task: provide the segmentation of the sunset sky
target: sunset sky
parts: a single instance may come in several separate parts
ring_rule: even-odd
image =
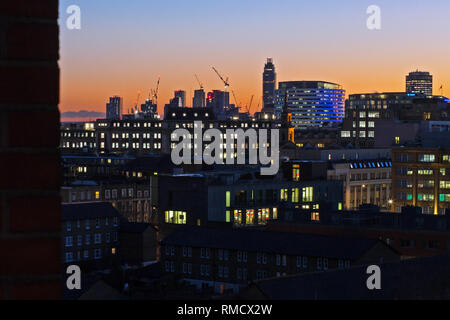
[[[298,80],[321,80],[339,83],[347,90],[347,94],[378,91],[404,91],[405,74],[416,69],[432,72],[435,94],[440,94],[439,87],[443,85],[445,95],[450,96],[450,0],[370,0],[318,0],[314,1],[292,0],[163,0],[60,0],[61,50],[61,112],[85,110],[103,112],[109,96],[119,95],[124,97],[124,110],[128,109],[136,99],[138,89],[143,92],[141,102],[148,97],[150,89],[156,86],[157,76],[161,75],[159,113],[177,88],[187,90],[187,104],[191,107],[193,91],[199,87],[193,75],[197,73],[207,90],[223,89],[223,84],[211,69],[213,65],[225,76],[229,77],[232,89],[245,105],[253,94],[256,101],[261,99],[263,66],[267,57],[273,57],[279,81]],[[366,29],[366,8],[373,3],[381,7],[382,29],[377,32]],[[74,3],[81,7],[81,30],[67,30],[66,25],[66,8]],[[256,111],[257,102],[253,103],[252,112]]]

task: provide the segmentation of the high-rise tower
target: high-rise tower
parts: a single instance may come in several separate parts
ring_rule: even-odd
[[[406,92],[409,94],[416,94],[433,95],[433,76],[428,72],[415,71],[410,73],[406,77]]]
[[[108,104],[107,102],[106,109],[106,119],[113,120],[119,120],[122,118],[123,108],[123,99],[122,97],[114,96],[115,97],[110,97],[110,100]]]
[[[268,58],[264,68],[263,79],[263,106],[268,106],[266,105],[274,104],[274,98],[276,87],[276,76],[275,67],[273,63],[273,59],[272,58]]]

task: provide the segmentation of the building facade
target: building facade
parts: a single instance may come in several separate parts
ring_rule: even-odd
[[[379,148],[402,145],[408,142],[413,142],[419,138],[420,128],[421,121],[441,121],[449,118],[450,104],[447,98],[436,96],[417,96],[414,94],[401,93],[381,93],[359,94],[350,95],[346,103],[345,117],[339,137],[339,143],[344,146],[351,145],[357,147],[375,147]]]
[[[421,207],[424,214],[445,214],[445,210],[450,207],[450,149],[413,147],[411,148],[397,148],[393,149],[393,166],[392,170],[393,200],[392,209],[397,212],[401,211],[401,207],[406,206],[410,206]]]
[[[328,180],[342,180],[344,183],[344,210],[357,210],[361,205],[368,204],[376,205],[385,211],[390,211],[392,202],[391,193],[391,173],[392,163],[390,159],[376,159],[374,160],[356,161],[346,162],[346,161],[331,163],[332,168],[328,170]]]
[[[264,67],[263,78],[263,107],[267,106],[272,105],[274,104],[276,85],[276,75],[275,66],[272,58],[268,58],[266,63]]]
[[[411,94],[415,94],[431,96],[433,93],[433,76],[428,72],[417,71],[409,73],[406,77],[406,93]]]
[[[95,202],[90,203],[76,204],[66,204],[62,205],[62,250],[63,264],[68,265],[76,263],[81,267],[96,268],[103,268],[106,266],[110,266],[118,254],[118,250],[119,239],[118,235],[120,224],[120,215],[116,209],[109,203]]]
[[[280,82],[279,87],[275,94],[275,109],[279,115],[284,105],[287,95],[289,109],[292,114],[292,124],[296,129],[320,127],[327,125],[333,125],[340,124],[344,118],[345,96],[345,91],[340,85],[322,81],[294,81],[292,82]]]
[[[122,97],[114,96],[115,97],[110,97],[109,103],[107,103],[106,108],[106,119],[111,120],[119,120],[122,118],[123,110],[123,99]]]
[[[206,101],[205,92],[203,89],[199,89],[194,91],[193,104],[193,108],[202,108],[206,107]]]
[[[351,239],[339,237],[328,237],[322,236],[249,230],[238,230],[211,228],[185,228],[174,233],[163,240],[161,246],[161,261],[164,274],[177,276],[200,289],[213,288],[214,292],[220,294],[230,291],[237,293],[253,281],[296,274],[312,272],[321,272],[336,269],[348,269],[357,265],[377,264],[383,261],[399,261],[399,255],[391,248],[378,240]]]

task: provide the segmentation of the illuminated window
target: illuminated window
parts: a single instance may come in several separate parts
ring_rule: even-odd
[[[266,208],[262,209],[259,209],[258,212],[258,224],[266,224],[267,222],[270,218],[270,209]]]
[[[100,198],[100,192],[98,191],[96,191],[95,196],[96,200],[99,200]]]
[[[280,200],[283,201],[288,201],[288,189],[281,189],[280,196]]]
[[[228,209],[231,205],[231,193],[230,191],[226,191],[226,206]]]
[[[302,189],[302,202],[312,202],[313,200],[313,187],[306,187]]]
[[[278,219],[278,213],[277,208],[273,208],[272,217],[274,220]]]
[[[165,222],[171,224],[177,224],[179,225],[186,224],[187,220],[187,213],[183,211],[166,211],[165,214]]]
[[[432,194],[418,194],[418,200],[421,201],[434,201],[434,195]]]
[[[292,191],[292,203],[298,203],[299,201],[299,188],[293,188]]]
[[[319,212],[312,212],[311,215],[311,221],[320,221],[320,217]]]
[[[234,223],[239,225],[242,224],[242,210],[234,210]]]
[[[398,144],[396,145],[400,144],[400,137],[395,137],[395,144]]]
[[[300,179],[300,165],[293,165],[293,181],[299,181]]]
[[[251,225],[254,224],[254,211],[253,209],[250,209],[246,210],[246,223],[247,225]]]
[[[443,189],[450,189],[450,181],[440,181],[440,188]]]
[[[431,162],[435,162],[436,159],[434,154],[422,154],[420,155],[419,156],[419,162],[427,162],[427,163]]]
[[[422,169],[418,169],[418,175],[433,175],[433,170],[431,169],[426,169],[420,168]]]
[[[231,211],[227,210],[226,213],[226,221],[227,223],[231,222]]]

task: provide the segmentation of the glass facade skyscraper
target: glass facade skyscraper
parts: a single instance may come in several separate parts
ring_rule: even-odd
[[[287,92],[287,101],[292,117],[292,125],[297,129],[317,128],[326,125],[341,123],[345,115],[345,91],[340,85],[333,83],[321,81],[293,81],[289,82],[279,82],[279,89],[275,91],[275,109],[277,114],[281,114]]]

